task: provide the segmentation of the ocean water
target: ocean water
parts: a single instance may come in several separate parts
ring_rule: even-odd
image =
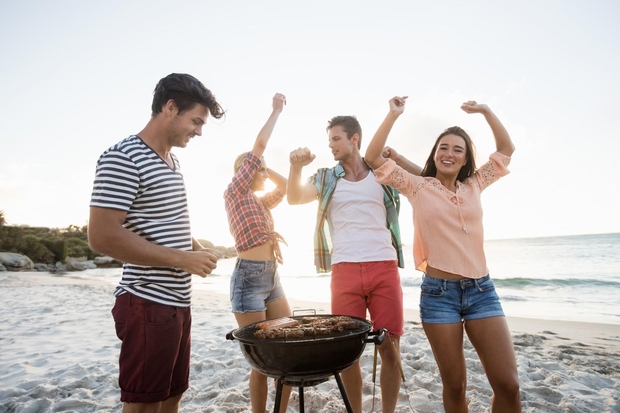
[[[511,316],[558,320],[594,322],[620,325],[620,233],[497,240],[486,241],[485,248],[490,274],[495,284],[506,315]],[[278,268],[287,296],[296,299],[323,302],[330,301],[330,274],[315,274],[312,250],[297,250],[287,247],[284,251],[286,263]],[[405,268],[400,270],[405,308],[418,309],[422,273],[414,269],[411,245],[406,245],[404,249],[405,257]],[[235,258],[218,261],[218,268],[207,278],[194,277],[195,289],[206,289],[228,294],[230,276],[235,263]],[[82,272],[81,276],[107,279],[115,283],[120,277],[121,269],[98,269]]]

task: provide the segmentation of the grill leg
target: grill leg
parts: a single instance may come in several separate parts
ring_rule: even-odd
[[[277,380],[277,385],[275,401],[274,408],[274,413],[278,413],[279,412],[281,403],[283,386],[284,382],[284,378],[281,378]]]
[[[346,409],[348,413],[353,413],[353,410],[347,395],[342,381],[339,373],[335,371],[334,375],[341,393]]]
[[[304,400],[303,385],[302,385],[300,386],[299,387],[299,405],[300,409],[299,411],[300,413],[304,413]]]

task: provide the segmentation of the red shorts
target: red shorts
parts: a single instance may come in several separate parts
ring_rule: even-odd
[[[397,261],[388,261],[354,263],[344,262],[332,265],[331,284],[331,310],[333,314],[346,315],[366,318],[366,311],[370,312],[370,318],[375,329],[386,328],[391,335],[399,336],[403,334],[404,319],[403,306],[403,295]]]
[[[121,389],[121,401],[129,403],[151,403],[160,402],[183,393],[189,386],[190,355],[191,349],[191,307],[174,307],[145,300],[129,293],[125,293],[117,297],[112,312],[114,318],[117,336],[122,341],[119,360],[119,385]]]

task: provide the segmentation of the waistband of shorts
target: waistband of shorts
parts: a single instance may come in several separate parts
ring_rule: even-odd
[[[130,306],[135,305],[137,306],[142,305],[158,305],[165,306],[162,304],[142,298],[138,296],[127,291],[117,296],[116,300],[122,303],[125,303]]]
[[[262,260],[252,260],[237,258],[235,265],[235,268],[239,268],[242,264],[246,263],[247,264],[263,264],[266,268],[266,266],[270,266],[277,267],[277,262],[275,259],[266,261]]]
[[[423,279],[427,277],[432,279],[436,282],[442,285],[442,288],[447,289],[459,289],[471,287],[475,286],[477,287],[479,283],[486,281],[490,279],[490,274],[478,279],[468,278],[464,278],[460,280],[452,280],[435,278],[424,273],[423,275]]]

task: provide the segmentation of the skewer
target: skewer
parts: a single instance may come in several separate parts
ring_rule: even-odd
[[[372,374],[373,390],[372,403],[372,407],[371,411],[374,412],[375,397],[376,383],[376,371],[377,365],[378,351],[378,347],[379,346],[375,345],[374,350],[373,370]]]
[[[399,370],[401,375],[401,378],[404,383],[405,379],[406,381],[402,365],[402,361],[400,356],[400,352],[397,349],[394,342],[390,338],[390,341],[395,351],[398,363]]]

